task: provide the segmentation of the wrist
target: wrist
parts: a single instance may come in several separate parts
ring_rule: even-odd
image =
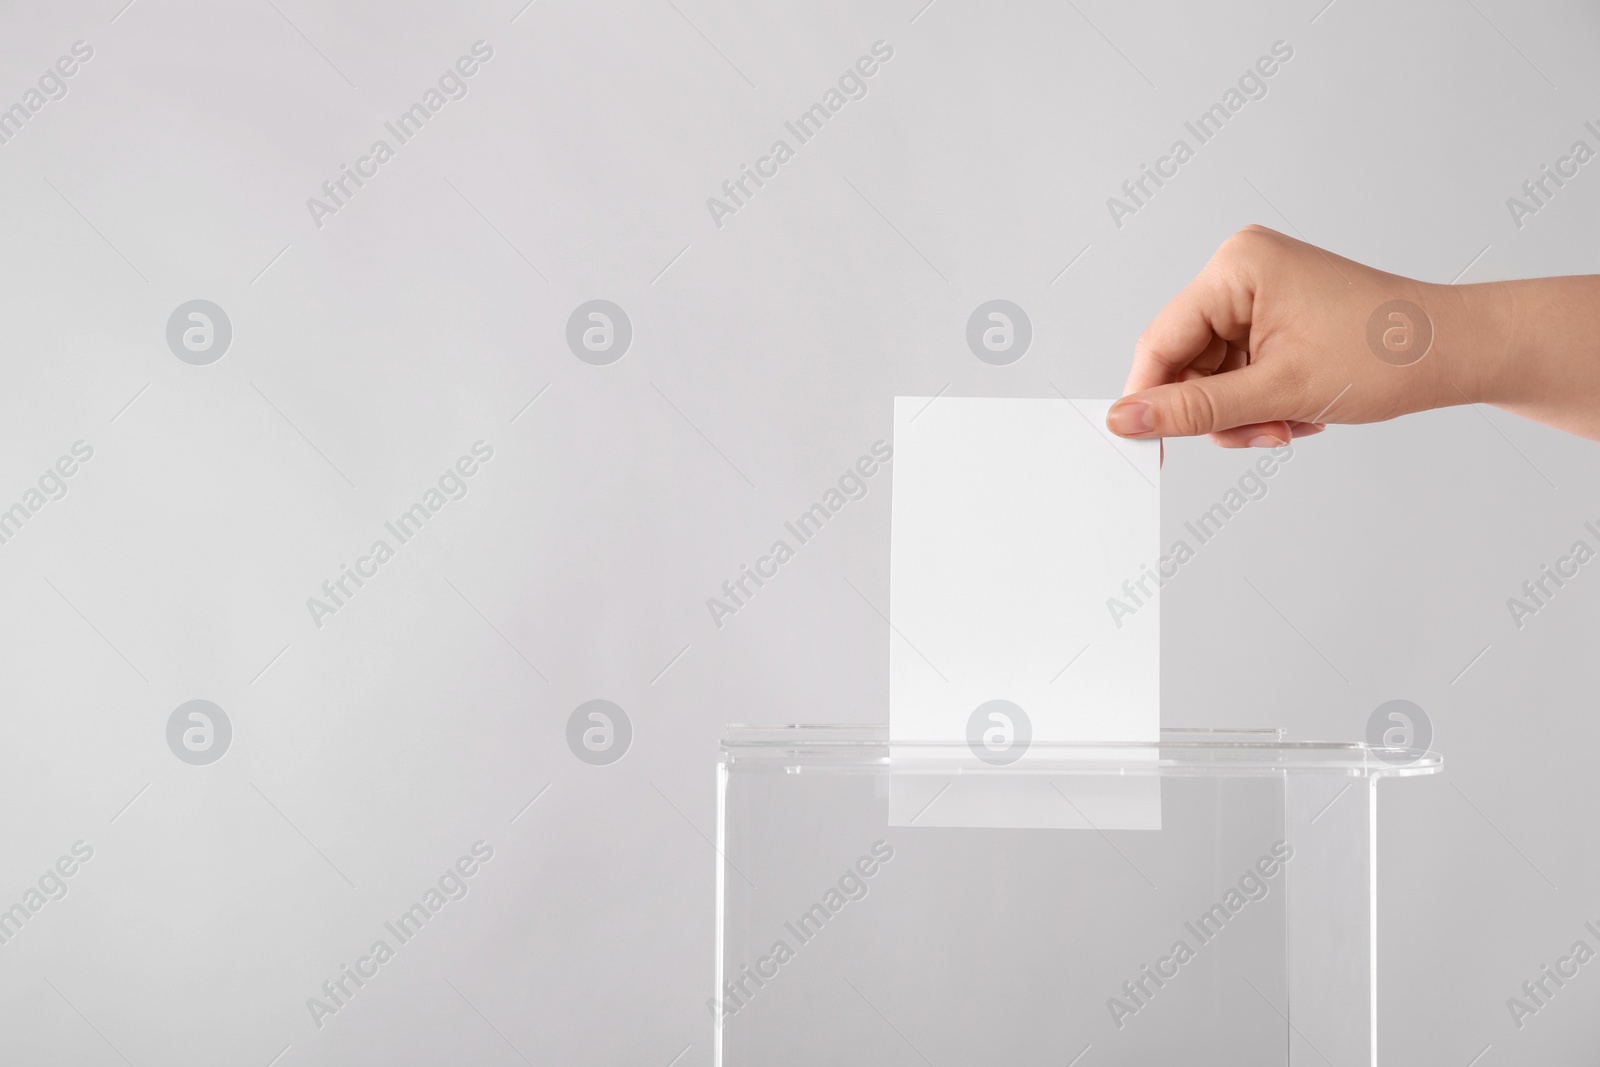
[[[1383,321],[1378,312],[1369,320],[1368,343],[1374,355],[1396,370],[1377,371],[1389,391],[1388,412],[1383,417],[1471,403],[1501,403],[1506,397],[1513,359],[1506,345],[1512,334],[1511,304],[1500,283],[1461,286],[1412,283],[1403,288],[1386,288],[1388,299],[1379,310],[1389,310],[1387,321],[1395,324],[1392,333],[1376,334]]]
[[[1445,321],[1439,339],[1446,365],[1443,404],[1486,403],[1498,405],[1514,402],[1519,386],[1518,373],[1527,371],[1527,363],[1518,347],[1517,296],[1508,282],[1495,282],[1441,287],[1444,292]]]
[[[1484,402],[1587,438],[1600,439],[1600,366],[1595,339],[1600,336],[1600,276],[1573,276],[1514,281],[1460,287],[1472,337],[1469,361],[1475,393],[1463,386],[1472,401]]]

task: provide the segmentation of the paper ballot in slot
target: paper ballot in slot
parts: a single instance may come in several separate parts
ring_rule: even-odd
[[[1073,776],[1069,784],[1030,771],[1040,764],[1038,751],[1073,742],[1156,742],[1159,737],[1159,603],[1147,574],[1159,557],[1159,444],[1117,438],[1103,428],[1109,400],[899,397],[895,399],[890,582],[890,735],[892,750],[891,822],[896,825],[1160,828],[1159,781],[1144,775]],[[1124,582],[1147,588],[1131,605]],[[947,768],[928,756],[944,752]]]

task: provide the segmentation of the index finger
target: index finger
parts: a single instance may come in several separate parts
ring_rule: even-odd
[[[1204,353],[1217,337],[1231,343],[1239,343],[1249,337],[1255,291],[1247,273],[1236,266],[1231,248],[1235,239],[1230,239],[1189,283],[1154,317],[1137,339],[1133,362],[1123,395],[1181,380],[1183,369]]]

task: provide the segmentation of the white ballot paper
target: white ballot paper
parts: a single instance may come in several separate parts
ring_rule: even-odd
[[[890,736],[892,748],[891,823],[896,825],[1160,828],[1159,781],[1149,774],[1127,775],[1128,752],[1099,755],[1124,768],[1104,774],[1028,774],[1037,764],[1061,742],[1157,742],[1159,738],[1159,442],[1118,439],[1104,428],[1107,400],[896,397],[895,401],[890,578]],[[930,766],[930,749],[905,749],[905,742],[954,742],[943,751],[989,773],[972,774]]]

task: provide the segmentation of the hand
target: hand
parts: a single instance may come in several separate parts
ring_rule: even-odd
[[[1263,227],[1249,226],[1228,238],[1196,277],[1151,322],[1139,337],[1124,395],[1108,412],[1107,428],[1122,436],[1148,438],[1205,434],[1222,447],[1271,447],[1320,430],[1328,423],[1366,423],[1451,404],[1486,402],[1600,440],[1600,278],[1559,278],[1460,286],[1428,284],[1375,270]]]

